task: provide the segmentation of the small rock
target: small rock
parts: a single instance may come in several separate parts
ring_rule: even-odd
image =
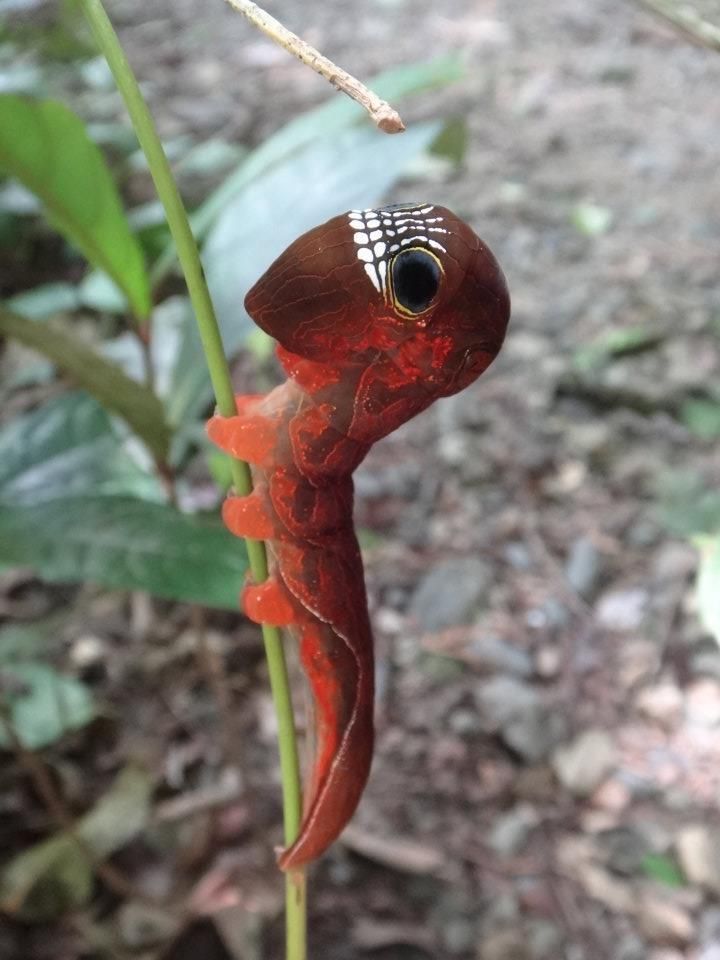
[[[606,732],[600,729],[591,729],[582,733],[569,744],[558,748],[553,755],[553,766],[560,782],[575,795],[583,797],[588,796],[598,787],[615,765],[617,755],[614,743]]]
[[[701,945],[711,945],[720,944],[720,907],[712,906],[703,911],[700,918],[698,926],[698,938]]]
[[[553,960],[562,955],[563,934],[557,925],[549,920],[540,919],[528,922],[527,935],[527,943],[531,957],[535,960]]]
[[[580,537],[574,541],[571,546],[565,570],[565,575],[568,582],[573,589],[582,596],[586,597],[591,595],[597,583],[600,571],[600,556],[593,542],[588,537]]]
[[[624,645],[620,653],[619,680],[622,687],[628,689],[635,686],[641,681],[656,675],[660,662],[660,657],[658,645],[648,640],[632,640]]]
[[[646,687],[639,691],[635,703],[636,707],[640,713],[667,729],[671,729],[677,726],[681,719],[683,706],[683,696],[676,684],[669,680],[651,687]]]
[[[521,931],[517,929],[507,929],[496,931],[483,938],[477,954],[478,960],[532,960],[529,948]]]
[[[633,876],[640,871],[643,860],[649,851],[646,837],[632,827],[625,825],[604,831],[597,836],[598,845],[604,852],[606,864],[613,872],[625,876]]]
[[[535,658],[535,671],[538,676],[544,679],[552,679],[558,676],[562,665],[563,657],[560,647],[547,645],[539,648],[536,653]]]
[[[567,722],[565,716],[542,704],[533,710],[515,718],[506,724],[501,731],[502,740],[526,762],[534,764],[546,759],[567,734]]]
[[[74,641],[70,650],[70,660],[75,668],[82,671],[88,670],[106,661],[108,650],[107,642],[102,638],[93,634],[87,634],[79,637]]]
[[[470,950],[477,940],[476,928],[474,922],[468,917],[455,916],[447,920],[442,929],[442,941],[447,952],[452,955],[463,954]]]
[[[528,804],[524,803],[516,806],[511,810],[496,819],[494,823],[487,841],[489,846],[497,853],[503,856],[513,856],[519,853],[526,842],[532,830],[539,822],[535,808]]]
[[[676,540],[668,540],[658,547],[653,560],[653,574],[659,580],[682,580],[691,574],[697,567],[697,553],[694,547],[688,542]]]
[[[622,935],[617,945],[613,960],[647,960],[647,948],[645,943],[634,933],[627,933]]]
[[[473,664],[482,669],[500,673],[506,673],[525,678],[530,677],[533,671],[532,659],[526,651],[510,644],[498,637],[491,635],[483,635],[473,640],[467,647],[467,656]]]
[[[662,894],[654,888],[641,891],[638,907],[638,925],[640,930],[652,943],[682,946],[692,941],[694,934],[694,924],[690,913],[670,897]]]
[[[414,592],[409,605],[409,614],[416,622],[420,630],[430,633],[469,622],[473,612],[480,604],[492,580],[492,573],[487,565],[477,558],[468,557],[451,559],[438,564],[425,575]]]
[[[688,723],[697,726],[711,729],[720,725],[720,682],[706,678],[695,681],[686,690],[686,718]]]
[[[614,814],[620,813],[630,805],[632,799],[632,795],[626,784],[619,779],[613,778],[602,783],[592,794],[591,801],[595,808]]]
[[[485,722],[485,730],[490,733],[497,732],[514,719],[536,710],[541,703],[540,695],[535,689],[516,679],[503,676],[497,676],[483,682],[476,688],[475,697],[478,708]]]
[[[649,596],[646,590],[639,588],[610,591],[602,595],[596,608],[596,616],[601,626],[613,631],[629,631],[637,629],[641,625],[649,600]]]
[[[685,826],[676,836],[675,845],[682,870],[689,881],[715,894],[720,896],[720,830],[700,824]]]
[[[690,662],[690,671],[695,676],[705,676],[720,680],[720,652],[716,650],[706,650],[699,651],[692,656]]]
[[[513,541],[506,544],[503,551],[505,558],[510,565],[517,570],[525,571],[530,569],[532,565],[532,559],[527,547],[522,541]]]

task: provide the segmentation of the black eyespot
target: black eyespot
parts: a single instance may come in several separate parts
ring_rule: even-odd
[[[398,254],[392,262],[392,286],[395,303],[408,312],[414,314],[422,313],[430,306],[438,291],[442,274],[439,264],[433,255],[422,249],[411,249]]]

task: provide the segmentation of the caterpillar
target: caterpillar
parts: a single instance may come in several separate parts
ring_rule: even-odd
[[[270,576],[264,583],[246,585],[241,600],[250,620],[287,628],[297,641],[314,703],[315,756],[306,789],[303,818],[297,839],[278,856],[281,870],[296,869],[316,859],[332,844],[355,811],[369,774],[373,749],[374,656],[362,561],[353,525],[353,473],[374,443],[442,397],[455,394],[476,379],[500,352],[511,307],[505,277],[492,252],[466,223],[442,206],[415,203],[352,211],[335,217],[299,237],[275,260],[246,296],[245,307],[255,323],[277,341],[277,355],[288,379],[267,395],[238,396],[236,416],[213,416],[207,425],[210,439],[226,452],[251,464],[255,488],[249,496],[230,495],[223,504],[223,521],[234,535],[267,541]]]

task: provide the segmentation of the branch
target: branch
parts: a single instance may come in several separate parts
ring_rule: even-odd
[[[405,126],[399,114],[385,101],[381,99],[357,79],[334,63],[263,10],[255,3],[250,0],[227,0],[230,6],[242,14],[255,26],[277,43],[330,82],[334,87],[348,95],[365,109],[381,131],[392,134],[404,131]]]
[[[678,0],[639,0],[643,5],[670,22],[691,38],[702,45],[720,52],[720,26],[703,17],[695,6]]]

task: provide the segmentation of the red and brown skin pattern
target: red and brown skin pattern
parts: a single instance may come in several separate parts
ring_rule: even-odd
[[[288,628],[297,639],[314,700],[316,750],[298,839],[278,858],[282,870],[297,868],[319,857],[341,832],[356,808],[369,773],[373,747],[373,645],[360,551],[353,527],[353,472],[373,444],[440,398],[461,391],[485,370],[501,348],[509,316],[509,298],[504,276],[491,251],[465,223],[445,208],[424,203],[342,214],[301,236],[274,262],[246,296],[246,308],[257,324],[278,341],[278,356],[289,378],[266,396],[239,396],[236,417],[213,417],[208,426],[209,437],[223,449],[253,465],[254,491],[249,497],[229,496],[223,507],[224,522],[235,535],[267,540],[272,575],[266,583],[245,587],[243,605],[249,618]]]

